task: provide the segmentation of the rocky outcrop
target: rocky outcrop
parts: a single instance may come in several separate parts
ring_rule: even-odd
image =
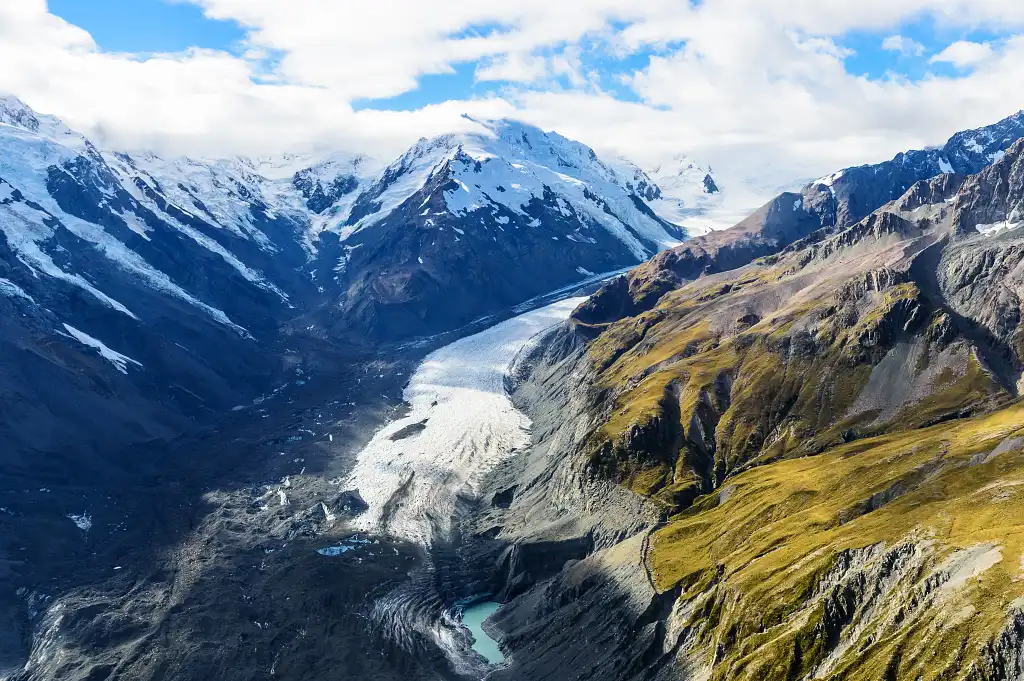
[[[985,231],[1018,225],[1024,223],[1024,140],[1015,144],[998,162],[969,179],[958,196],[956,204],[955,227],[959,233],[972,233],[977,230]]]

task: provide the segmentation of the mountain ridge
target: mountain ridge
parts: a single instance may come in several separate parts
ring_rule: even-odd
[[[823,227],[752,263],[673,284],[641,311],[598,307],[621,299],[601,294],[537,346],[518,369],[517,397],[536,421],[533,447],[493,478],[476,526],[481,535],[500,537],[492,549],[507,604],[495,616],[495,628],[512,661],[496,678],[559,679],[561,660],[581,660],[577,673],[592,679],[959,679],[1003,681],[1020,676],[1024,593],[1016,528],[1024,454],[1019,386],[1024,364],[1021,317],[1024,226],[1020,213],[1024,176],[1024,140],[1017,140],[989,167],[970,175],[943,174],[918,182],[855,224]],[[542,551],[559,555],[555,567],[541,559]],[[999,230],[976,228],[1002,222]]]
[[[617,300],[609,303],[610,308],[639,312],[654,306],[662,294],[688,280],[741,267],[758,258],[776,253],[820,229],[849,226],[888,203],[901,197],[917,183],[945,173],[961,176],[972,175],[997,162],[1016,141],[1024,137],[1024,114],[1024,110],[992,125],[954,134],[943,147],[929,150],[901,152],[891,160],[876,164],[850,167],[805,185],[801,191],[782,193],[731,228],[699,236],[680,246],[661,253],[601,295]],[[587,318],[598,322],[600,316]]]

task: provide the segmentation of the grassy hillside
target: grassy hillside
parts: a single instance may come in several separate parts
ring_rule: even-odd
[[[1006,679],[1024,676],[1024,409],[1020,397],[1024,234],[1017,229],[986,238],[963,226],[980,222],[970,211],[1011,203],[1015,185],[999,178],[1024,178],[1024,161],[1020,144],[1008,158],[974,179],[944,177],[912,187],[905,196],[846,229],[817,231],[777,253],[735,270],[680,283],[665,269],[672,258],[658,258],[595,296],[578,311],[572,324],[588,340],[587,359],[593,377],[594,425],[585,442],[582,463],[591,476],[612,480],[655,503],[666,520],[652,536],[646,558],[653,586],[676,601],[663,625],[679,663],[711,679]]]

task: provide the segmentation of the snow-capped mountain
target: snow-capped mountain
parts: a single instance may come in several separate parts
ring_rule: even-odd
[[[651,193],[626,181],[609,165],[604,164],[590,147],[521,123],[503,120],[479,122],[480,132],[423,139],[392,164],[339,214],[339,221],[326,227],[346,236],[379,223],[442,172],[452,184],[444,190],[443,209],[462,217],[473,215],[477,218],[506,210],[526,217],[527,207],[549,194],[560,200],[562,214],[574,213],[585,229],[597,225],[613,234],[639,256],[678,243],[684,235],[678,228],[653,215],[648,205],[638,209],[634,198],[650,199]]]
[[[651,169],[648,174],[651,179],[661,190],[661,195],[652,201],[652,208],[666,219],[676,224],[683,225],[694,235],[706,233],[718,225],[712,214],[723,204],[723,193],[718,184],[711,169],[703,167],[683,154]]]
[[[476,133],[422,140],[390,165],[362,156],[208,160],[102,150],[52,116],[39,115],[14,97],[0,98],[0,312],[6,321],[0,332],[1,391],[21,396],[22,421],[65,413],[59,424],[1,432],[0,443],[35,448],[70,446],[88,434],[108,445],[178,433],[190,419],[219,412],[263,391],[284,365],[276,343],[287,333],[292,349],[301,342],[396,340],[448,330],[545,292],[638,263],[685,238],[685,232],[657,216],[648,202],[657,190],[627,181],[586,146],[528,126],[505,121],[480,123]],[[110,422],[99,434],[91,425],[97,417]]]
[[[616,172],[634,186],[637,194],[642,196],[651,209],[663,220],[683,228],[690,238],[730,228],[745,218],[768,197],[791,186],[765,186],[755,178],[739,176],[720,178],[710,167],[698,163],[685,154],[679,154],[664,162],[642,169],[627,159],[621,158],[615,162]]]
[[[340,258],[332,273],[321,270],[320,277],[350,282],[341,301],[341,325],[356,327],[378,338],[395,337],[396,332],[431,333],[466,323],[498,307],[507,306],[597,273],[628,267],[684,240],[686,232],[654,214],[642,190],[602,161],[588,146],[511,121],[479,122],[478,132],[422,139],[388,167],[356,197],[326,211],[334,217],[322,225],[320,263],[334,262],[325,256],[335,242]]]

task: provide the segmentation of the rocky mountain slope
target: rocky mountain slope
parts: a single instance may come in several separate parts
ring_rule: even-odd
[[[241,224],[221,222],[195,209],[185,209],[159,191],[161,185],[125,181],[104,155],[85,139],[51,118],[38,116],[8,101],[0,111],[0,304],[6,321],[0,333],[4,414],[0,428],[0,445],[6,452],[58,451],[77,445],[103,447],[166,436],[185,429],[192,418],[254,398],[281,368],[261,344],[275,337],[297,302],[304,300],[302,267],[308,259],[297,238],[300,222],[254,209]]]
[[[566,659],[583,679],[1014,679],[1022,674],[1024,599],[1018,526],[1024,431],[1019,399],[1023,360],[1021,304],[1024,245],[1024,141],[1017,141],[976,175],[944,174],[919,182],[857,222],[821,227],[749,265],[650,291],[640,311],[622,305],[623,282],[605,288],[523,362],[517,395],[535,419],[534,446],[492,477],[493,502],[474,521],[500,558],[496,581],[508,603],[492,621],[513,662],[495,678],[557,678]],[[656,258],[631,281],[655,281],[664,258]],[[541,563],[541,551],[558,559]]]
[[[609,308],[634,313],[644,310],[664,292],[687,280],[740,267],[760,257],[776,253],[819,229],[849,227],[884,205],[899,198],[918,182],[943,174],[961,177],[977,173],[1000,159],[1013,144],[1024,136],[1024,111],[993,125],[956,134],[942,148],[902,153],[884,163],[848,168],[809,184],[800,191],[783,193],[731,228],[706,234],[659,255],[652,266],[639,269],[625,282],[606,292],[618,301]]]

